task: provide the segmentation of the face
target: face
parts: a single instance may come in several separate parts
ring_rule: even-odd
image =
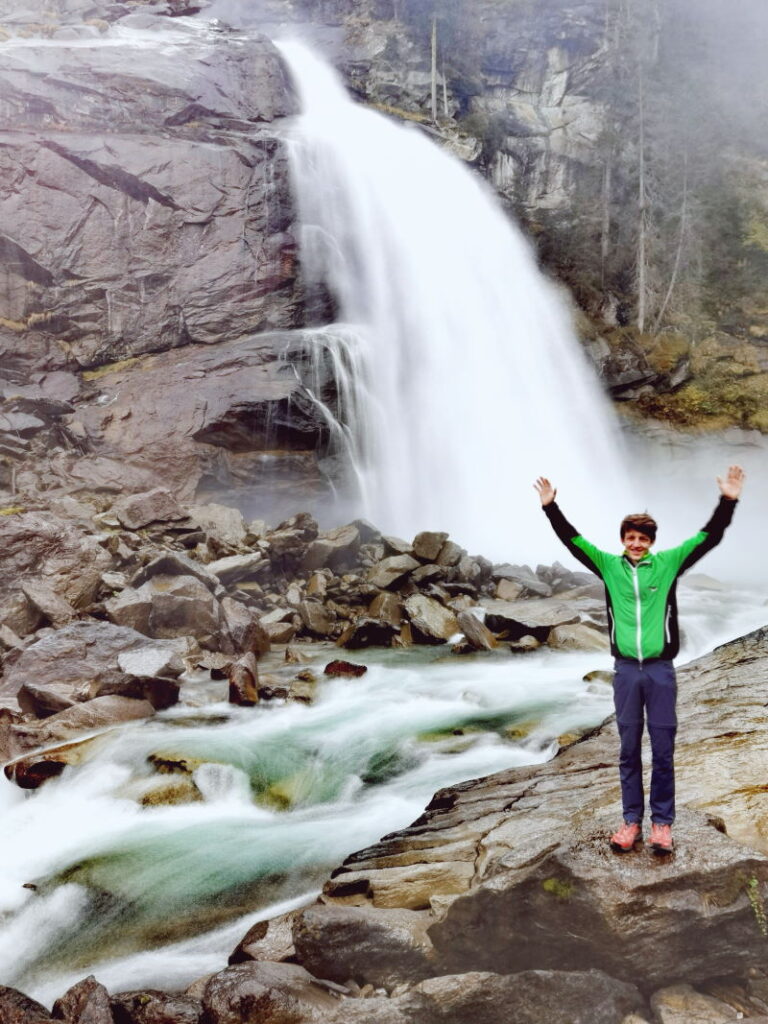
[[[637,530],[630,529],[623,535],[622,540],[627,554],[633,563],[639,562],[652,545],[653,542],[649,536]]]

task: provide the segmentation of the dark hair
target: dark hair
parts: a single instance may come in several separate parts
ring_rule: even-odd
[[[633,529],[644,534],[654,541],[656,537],[657,527],[656,521],[647,513],[627,515],[622,521],[620,529],[620,535],[623,540],[626,533]]]

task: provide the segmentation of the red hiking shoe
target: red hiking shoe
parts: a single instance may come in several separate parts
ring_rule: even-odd
[[[670,854],[673,850],[673,842],[672,838],[671,825],[667,824],[660,824],[652,823],[648,845],[654,853],[663,854]]]
[[[629,852],[633,850],[636,842],[642,840],[642,831],[640,825],[636,823],[624,822],[618,830],[613,835],[610,840],[610,844],[613,850],[620,852]]]

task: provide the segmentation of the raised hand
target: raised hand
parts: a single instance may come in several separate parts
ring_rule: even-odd
[[[542,506],[545,506],[554,501],[557,492],[548,479],[543,477],[539,477],[533,486],[538,492]]]
[[[740,497],[745,479],[745,474],[742,468],[736,464],[729,467],[727,475],[724,479],[717,476],[717,483],[722,494],[729,499],[736,500]]]

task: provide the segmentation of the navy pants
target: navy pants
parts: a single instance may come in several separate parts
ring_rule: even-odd
[[[619,762],[624,821],[642,823],[645,806],[642,769],[641,746],[645,718],[647,722],[652,752],[652,767],[650,797],[651,821],[660,824],[672,824],[675,816],[674,748],[677,723],[676,712],[676,676],[671,660],[652,660],[641,663],[633,659],[617,658],[615,662],[614,701],[621,746]]]

